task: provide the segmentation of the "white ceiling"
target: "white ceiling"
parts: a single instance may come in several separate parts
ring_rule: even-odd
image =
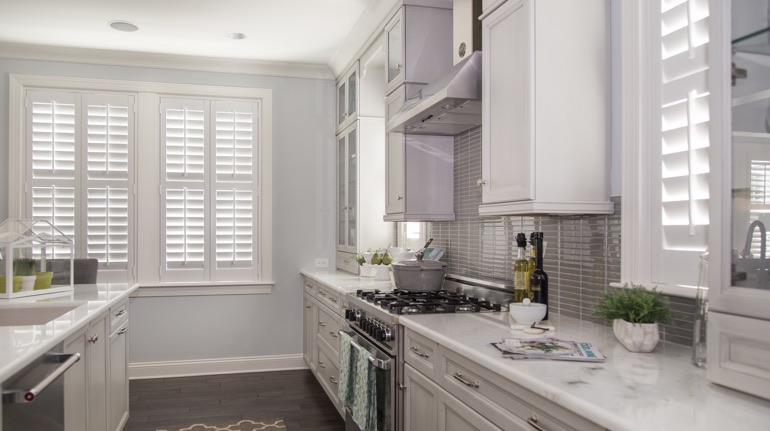
[[[379,0],[0,0],[0,42],[127,51],[147,53],[172,54],[264,61],[327,65],[331,60],[367,7]],[[140,28],[135,32],[120,32],[109,27],[108,22],[117,20],[129,21]],[[239,32],[247,35],[242,41],[225,38],[226,32]]]

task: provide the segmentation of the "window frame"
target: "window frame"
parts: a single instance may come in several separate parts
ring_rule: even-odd
[[[27,89],[37,89],[114,92],[135,94],[136,155],[136,170],[140,165],[142,172],[159,172],[160,155],[159,102],[161,97],[196,97],[244,100],[259,100],[261,108],[257,170],[259,187],[255,202],[255,231],[259,234],[253,250],[259,254],[259,278],[248,282],[205,282],[161,283],[158,265],[161,250],[159,192],[160,175],[136,175],[135,189],[137,206],[141,196],[157,196],[139,212],[133,208],[137,228],[134,237],[135,270],[134,279],[140,286],[154,288],[140,291],[139,296],[211,295],[270,293],[273,283],[272,210],[272,89],[165,83],[11,74],[9,78],[9,218],[22,218],[26,208],[25,177],[25,93]]]

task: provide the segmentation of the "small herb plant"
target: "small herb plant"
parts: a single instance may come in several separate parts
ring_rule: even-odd
[[[595,307],[595,315],[609,322],[615,319],[622,319],[628,322],[641,324],[654,323],[667,323],[671,322],[672,315],[669,309],[669,302],[661,293],[654,289],[649,291],[641,285],[627,284],[623,288],[606,293],[600,302]]]
[[[13,266],[13,272],[15,276],[35,276],[35,266],[36,260],[31,258],[18,258],[14,259]]]

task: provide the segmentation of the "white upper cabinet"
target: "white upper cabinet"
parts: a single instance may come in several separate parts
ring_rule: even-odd
[[[547,214],[591,214],[612,213],[613,206],[609,199],[610,146],[610,115],[609,8],[605,0],[563,2],[552,0],[510,0],[490,6],[482,17],[483,62],[482,141],[482,204],[479,209],[480,215]]]
[[[426,84],[450,69],[452,65],[452,9],[403,5],[385,26],[386,60],[386,94],[389,94],[403,83]]]
[[[337,130],[338,132],[348,126],[357,118],[359,102],[359,63],[357,60],[340,79],[337,83]]]

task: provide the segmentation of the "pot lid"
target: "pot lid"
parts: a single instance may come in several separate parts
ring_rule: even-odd
[[[415,271],[426,270],[438,270],[446,268],[447,264],[443,262],[431,260],[406,260],[392,263],[392,266],[401,270]]]

